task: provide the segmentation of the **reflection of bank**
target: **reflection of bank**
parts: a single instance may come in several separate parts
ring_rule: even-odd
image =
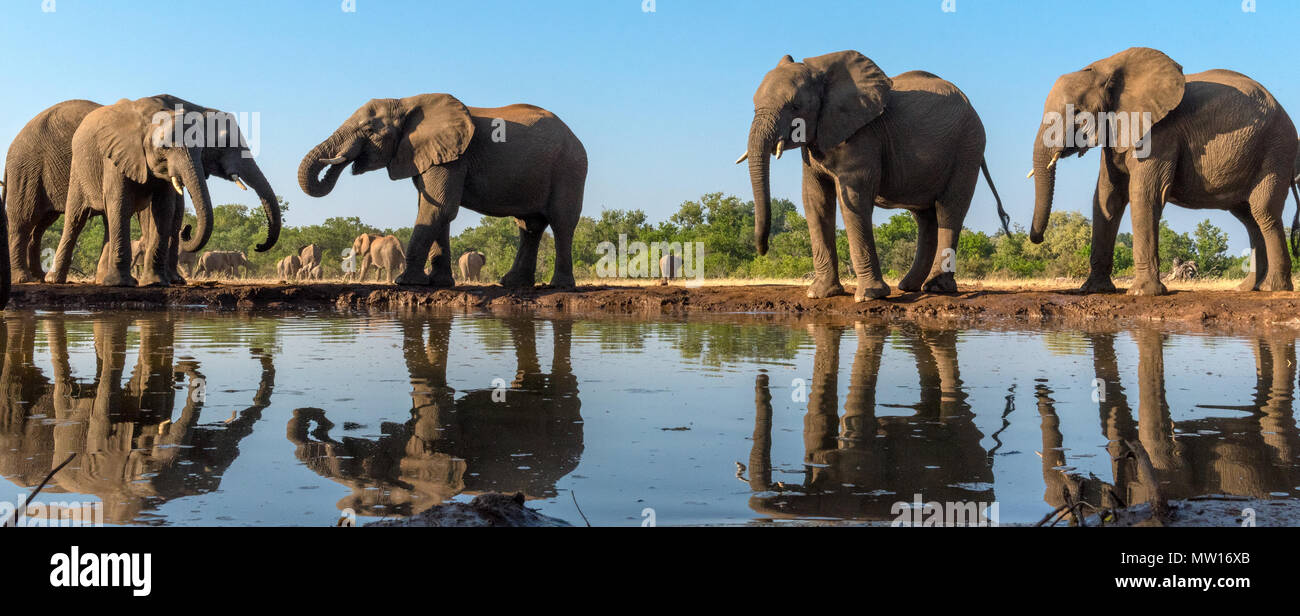
[[[349,437],[336,440],[328,434],[333,426],[322,409],[297,409],[287,428],[287,436],[297,447],[297,456],[312,470],[349,487],[353,492],[338,503],[339,509],[351,509],[362,515],[415,514],[461,493],[521,492],[531,499],[555,497],[557,482],[577,466],[583,450],[583,430],[577,380],[570,362],[572,321],[550,320],[555,347],[550,373],[542,373],[537,351],[537,321],[528,317],[503,319],[518,363],[514,379],[503,388],[466,391],[458,400],[447,380],[448,347],[453,323],[451,316],[413,316],[403,319],[403,354],[412,385],[411,418],[403,424],[384,423],[383,436],[375,440]]]
[[[57,473],[42,494],[66,492],[94,495],[102,500],[108,523],[149,522],[146,512],[171,499],[217,490],[224,472],[238,455],[238,443],[247,436],[269,402],[275,373],[270,356],[254,351],[263,366],[261,383],[252,406],[222,425],[199,426],[202,399],[188,394],[188,383],[201,377],[196,361],[174,362],[173,346],[177,321],[165,314],[130,317],[123,315],[98,315],[92,324],[97,369],[93,381],[78,380],[71,373],[65,319],[56,317],[38,319],[31,315],[7,314],[4,319],[4,364],[0,376],[0,474],[24,488],[35,488],[54,467],[75,453],[72,462]],[[53,381],[47,379],[33,361],[38,322],[51,352]],[[133,323],[139,328],[139,355],[129,381],[123,386],[129,328]],[[182,383],[183,405],[179,415],[175,415],[177,384]]]
[[[776,517],[826,517],[844,519],[893,520],[895,502],[911,502],[918,493],[924,501],[953,502],[993,502],[991,458],[981,445],[982,433],[977,429],[958,371],[955,330],[924,330],[908,325],[892,328],[886,325],[858,323],[855,327],[858,340],[843,416],[837,412],[840,344],[844,328],[820,324],[810,326],[816,347],[804,429],[804,481],[797,486],[771,480],[771,407],[766,375],[758,377],[754,442],[749,467],[751,488],[758,492],[749,503],[756,512]],[[913,415],[878,415],[876,395],[885,342],[891,333],[914,356],[920,383],[920,400],[910,407]]]
[[[1295,339],[1288,337],[1257,337],[1253,342],[1257,379],[1253,398],[1249,403],[1236,406],[1197,406],[1197,418],[1174,422],[1166,398],[1164,352],[1165,335],[1154,329],[1137,329],[1131,334],[1138,347],[1138,416],[1135,422],[1127,393],[1122,384],[1115,353],[1115,334],[1087,334],[1092,347],[1102,434],[1107,438],[1112,468],[1111,480],[1085,480],[1069,471],[1051,389],[1040,387],[1037,395],[1043,435],[1043,471],[1046,485],[1045,500],[1054,507],[1081,501],[1102,508],[1146,502],[1153,494],[1152,486],[1141,478],[1133,460],[1126,453],[1125,442],[1140,443],[1150,458],[1163,497],[1177,499],[1216,494],[1264,498],[1281,493],[1294,494],[1300,481],[1295,458],[1300,440],[1293,414],[1296,367]]]

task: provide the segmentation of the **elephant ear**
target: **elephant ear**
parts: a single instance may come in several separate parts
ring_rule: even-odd
[[[94,112],[99,115],[92,124],[93,137],[99,149],[125,177],[142,184],[148,181],[149,177],[144,140],[151,137],[144,134],[146,127],[150,128],[145,118],[133,109],[123,108],[123,102],[113,105],[104,107]],[[169,130],[170,122],[158,127],[159,130]]]
[[[1184,95],[1186,79],[1183,73],[1183,67],[1158,50],[1148,48],[1134,47],[1094,63],[1087,68],[1095,71],[1104,79],[1105,97],[1111,108],[1106,110],[1130,114],[1150,113],[1152,124],[1158,123],[1180,104]],[[1129,146],[1115,149],[1122,151],[1127,150]]]
[[[450,163],[460,158],[468,148],[475,129],[468,110],[459,100],[449,94],[429,94],[400,100],[398,104],[405,108],[405,115],[401,125],[394,155],[388,167],[390,179],[396,180],[409,178],[427,171],[432,166]]]
[[[842,143],[863,127],[884,113],[888,94],[892,87],[892,80],[872,61],[860,53],[850,50],[805,59],[804,64],[820,77],[823,84],[822,104],[817,123],[816,144],[824,151]]]

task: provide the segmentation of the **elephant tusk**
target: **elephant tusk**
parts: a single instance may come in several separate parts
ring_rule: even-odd
[[[746,161],[749,157],[749,153],[747,152],[743,154],[736,160],[735,164],[740,164]]]
[[[242,190],[247,191],[248,189],[241,180],[237,174],[232,174],[231,178],[234,183]]]
[[[1027,174],[1026,178],[1033,178],[1035,174],[1035,171],[1031,169],[1031,171]]]
[[[346,157],[342,156],[338,156],[330,159],[320,159],[319,162],[330,165],[338,165],[347,161]]]
[[[176,177],[172,175],[171,180],[173,187],[178,194],[183,196],[184,192],[180,180]]]
[[[775,147],[775,157],[778,161],[781,159],[784,149],[785,144],[784,139],[780,139],[777,143]]]

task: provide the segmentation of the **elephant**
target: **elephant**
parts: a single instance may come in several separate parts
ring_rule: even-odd
[[[297,254],[286,256],[277,263],[277,274],[283,280],[291,280],[296,279],[301,268],[301,261]]]
[[[362,263],[359,279],[364,282],[366,274],[372,266],[385,272],[385,276],[390,283],[403,269],[405,265],[405,256],[399,239],[391,234],[373,240],[370,244]]]
[[[306,265],[301,268],[299,272],[299,278],[302,280],[321,280],[323,276],[322,266],[319,264],[314,265]]]
[[[0,310],[4,309],[8,304],[11,288],[10,253],[8,243],[4,241],[0,249]],[[5,183],[0,180],[0,233],[7,237],[8,229],[8,218],[5,197]]]
[[[65,206],[66,218],[53,269],[47,276],[47,282],[65,283],[74,245],[91,213],[100,212],[106,216],[107,238],[112,260],[102,260],[96,274],[96,283],[108,286],[137,286],[137,281],[130,273],[130,217],[150,207],[153,223],[161,233],[171,233],[175,213],[172,199],[164,193],[174,189],[179,195],[187,188],[195,202],[198,219],[197,236],[185,242],[184,250],[192,250],[207,243],[212,231],[212,207],[202,167],[202,147],[175,145],[172,134],[184,120],[183,114],[167,108],[158,98],[145,98],[134,101],[124,99],[115,104],[94,109],[85,116],[72,137],[72,160]],[[140,280],[149,285],[169,285],[161,241],[154,241],[146,247],[146,269]]]
[[[299,249],[298,254],[300,265],[298,272],[300,277],[305,273],[317,267],[321,264],[323,257],[323,249],[318,245],[313,243],[304,246]]]
[[[486,258],[484,254],[478,251],[466,251],[458,260],[458,267],[463,281],[479,282],[480,278],[480,273],[486,262]]]
[[[236,251],[209,251],[202,254],[198,260],[198,264],[194,271],[194,275],[206,274],[210,276],[218,276],[225,275],[235,278],[239,277],[239,268],[244,268],[246,272],[251,269],[251,265],[247,259],[245,253]]]
[[[41,237],[64,210],[72,161],[72,138],[85,117],[103,105],[87,100],[70,100],[55,105],[41,112],[22,129],[8,151],[6,172],[19,196],[10,217],[13,224],[7,235],[10,253],[21,253],[11,264],[12,277],[20,282],[41,282],[45,275],[41,268]],[[268,240],[257,247],[260,251],[274,244],[280,229],[280,210],[273,192],[246,147],[228,144],[242,144],[237,125],[232,122],[222,122],[228,134],[223,142],[203,149],[203,166],[205,173],[233,181],[242,186],[246,179],[262,200],[268,223]],[[154,194],[161,201],[156,207],[175,211],[179,215],[171,220],[179,238],[182,200],[171,192],[161,191]],[[179,242],[170,241],[161,252],[167,256],[168,279],[174,283],[183,283],[174,254]],[[180,104],[187,112],[206,110],[170,95],[153,96],[159,106],[174,110]],[[150,213],[141,216],[142,229],[150,242],[153,224]],[[185,251],[195,255],[204,245],[191,243]]]
[[[886,297],[891,291],[883,279],[870,219],[874,206],[908,209],[916,219],[919,233],[915,261],[898,286],[905,291],[956,292],[954,260],[962,227],[981,169],[995,197],[1004,232],[1009,223],[984,161],[985,133],[980,118],[964,94],[952,84],[924,71],[913,71],[889,78],[875,63],[857,51],[848,50],[796,61],[787,55],[765,76],[754,97],[755,110],[746,152],[736,163],[748,161],[755,206],[756,252],[766,255],[770,230],[770,154],[779,158],[785,150],[802,149],[803,201],[810,232],[815,274],[806,296],[823,299],[845,293],[839,279],[834,210],[839,202],[848,236],[850,256],[858,284],[854,297],[857,302]]]
[[[198,261],[198,253],[186,251],[182,250],[178,256],[177,265],[178,270],[184,271],[186,277],[192,277]]]
[[[535,106],[520,104],[491,109],[467,107],[450,94],[424,94],[400,99],[374,99],[361,106],[342,126],[303,157],[298,174],[299,184],[307,195],[318,198],[329,195],[343,170],[350,164],[355,175],[386,167],[391,180],[411,179],[418,193],[418,213],[406,254],[406,270],[395,282],[400,285],[454,286],[450,259],[449,226],[462,206],[485,215],[515,217],[520,231],[520,245],[514,264],[500,282],[507,287],[530,287],[534,284],[538,246],[547,225],[553,230],[556,252],[552,287],[574,287],[571,250],[574,231],[581,214],[587,171],[587,154],[581,142],[555,114]],[[423,269],[435,242],[438,248],[429,274]]]
[[[660,258],[658,266],[661,275],[660,284],[665,286],[671,280],[682,277],[683,261],[681,256],[674,254],[667,254]]]
[[[1126,205],[1132,203],[1134,279],[1129,295],[1160,295],[1168,292],[1158,277],[1158,228],[1165,203],[1196,209],[1226,209],[1247,227],[1256,265],[1238,290],[1291,291],[1291,258],[1287,248],[1282,214],[1297,155],[1297,133],[1292,121],[1267,89],[1243,74],[1219,69],[1184,76],[1183,67],[1158,50],[1135,47],[1098,61],[1077,72],[1062,75],[1049,92],[1032,153],[1036,200],[1030,240],[1042,242],[1053,204],[1057,160],[1101,146],[1101,165],[1093,200],[1090,275],[1080,290],[1086,293],[1117,291],[1111,279],[1115,241]],[[1063,125],[1062,118],[1077,118],[1098,128],[1090,131]]]
[[[357,272],[356,265],[364,263],[366,258],[370,252],[372,243],[385,236],[375,233],[364,233],[357,236],[352,244],[351,265],[344,268],[346,273],[345,278],[350,277],[352,273]]]

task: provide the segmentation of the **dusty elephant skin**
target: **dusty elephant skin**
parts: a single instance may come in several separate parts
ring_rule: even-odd
[[[363,243],[364,255],[361,260],[361,267],[359,273],[359,280],[364,282],[369,271],[373,268],[377,278],[390,283],[404,271],[406,258],[399,239],[394,235],[381,236],[374,234],[367,234],[372,236]],[[361,238],[354,242],[354,255]]]
[[[571,251],[574,230],[580,218],[587,171],[587,154],[581,142],[557,116],[543,109],[522,103],[499,108],[467,107],[449,94],[426,94],[400,99],[373,99],[361,107],[344,124],[303,158],[298,175],[301,188],[310,197],[328,196],[344,169],[351,164],[354,175],[387,168],[391,180],[411,179],[419,196],[419,209],[407,250],[405,271],[395,280],[398,285],[448,287],[454,286],[448,228],[462,206],[485,215],[517,218],[520,230],[520,246],[513,266],[500,282],[507,287],[526,287],[534,285],[538,246],[546,227],[552,228],[556,249],[555,273],[550,284],[563,288],[574,287]],[[440,248],[427,275],[424,265],[435,242]]]
[[[1036,184],[1036,205],[1030,236],[1035,243],[1043,241],[1053,203],[1057,160],[1101,145],[1103,150],[1093,206],[1090,275],[1082,290],[1088,292],[1114,292],[1111,279],[1115,241],[1125,208],[1131,203],[1135,281],[1127,293],[1138,295],[1160,295],[1167,292],[1158,273],[1158,227],[1165,202],[1193,209],[1226,209],[1246,227],[1255,256],[1255,267],[1238,290],[1291,291],[1291,254],[1287,251],[1283,213],[1288,189],[1296,173],[1297,135],[1293,122],[1266,88],[1243,74],[1225,70],[1212,70],[1184,76],[1182,67],[1163,53],[1149,48],[1132,48],[1060,77],[1046,98],[1043,121],[1033,146],[1033,171]],[[1062,128],[1060,118],[1113,112],[1130,121],[1149,113],[1150,129],[1110,135],[1115,141],[1075,143],[1055,137]],[[1065,126],[1064,131],[1075,132],[1076,126]]]
[[[486,262],[486,257],[483,253],[476,251],[469,251],[461,255],[458,261],[458,265],[461,275],[462,281],[469,281],[476,282],[480,281],[480,272]]]
[[[797,61],[786,55],[766,76],[754,96],[755,111],[747,151],[737,163],[748,160],[755,204],[756,243],[759,254],[766,254],[770,227],[770,154],[780,158],[784,151],[801,149],[803,164],[803,199],[811,238],[815,276],[807,292],[809,298],[825,298],[844,293],[836,270],[835,215],[838,203],[843,214],[853,268],[857,275],[856,301],[886,297],[891,291],[883,279],[871,221],[875,206],[911,210],[918,226],[917,252],[913,265],[898,286],[904,291],[957,292],[953,265],[959,236],[981,170],[993,188],[984,161],[985,131],[977,113],[959,88],[929,73],[914,71],[890,78],[868,58],[855,51],[844,51]],[[999,213],[1004,229],[1009,222],[998,198]]]

